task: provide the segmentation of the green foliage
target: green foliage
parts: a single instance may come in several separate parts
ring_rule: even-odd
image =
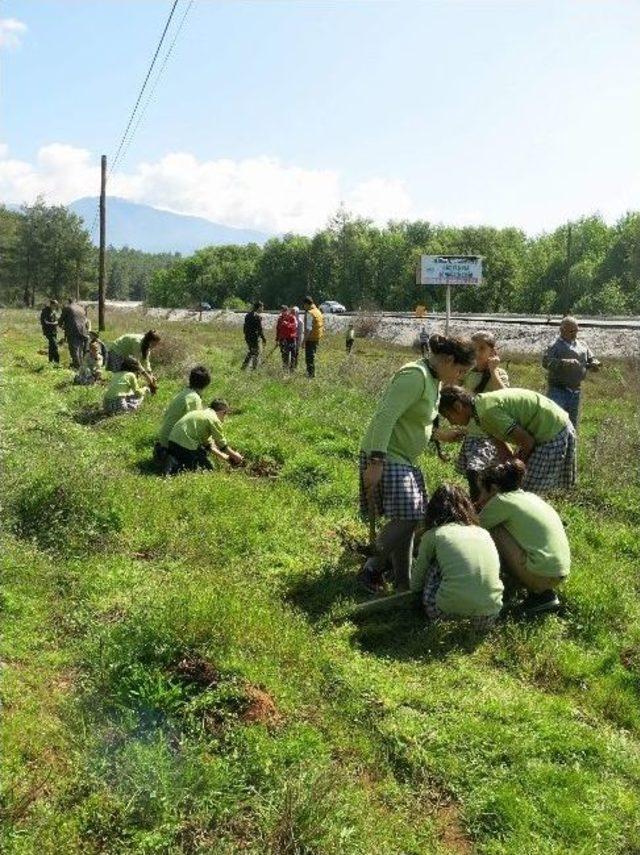
[[[640,842],[640,606],[638,602],[640,443],[637,364],[607,364],[586,383],[578,489],[557,503],[572,545],[573,572],[562,592],[564,614],[528,624],[508,620],[483,637],[462,625],[428,625],[420,613],[406,610],[355,620],[351,609],[363,596],[355,581],[367,530],[357,516],[357,449],[378,392],[408,352],[365,339],[347,365],[341,337],[323,340],[317,381],[284,376],[275,362],[248,376],[238,371],[241,332],[213,324],[157,324],[164,340],[183,344],[155,361],[160,391],[135,414],[85,424],[77,415],[100,404],[101,388],[71,386],[71,374],[38,358],[39,334],[35,313],[4,312],[3,321],[3,528],[2,532],[3,824],[0,847],[5,852],[274,853],[429,855],[460,850],[498,855],[637,852]],[[227,397],[234,409],[224,426],[232,444],[247,453],[251,466],[166,479],[150,474],[150,450],[165,405],[182,383],[173,361],[202,360],[213,372],[211,395]],[[453,468],[428,453],[422,463],[430,490],[444,480],[458,480]],[[513,385],[538,386],[539,363],[511,360],[509,368]],[[148,326],[148,316],[112,313],[110,334]]]

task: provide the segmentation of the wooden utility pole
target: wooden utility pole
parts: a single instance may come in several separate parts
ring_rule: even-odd
[[[572,239],[572,227],[571,223],[568,223],[567,230],[566,259],[566,282],[567,300],[569,300],[570,290],[571,265]]]
[[[99,264],[98,309],[98,327],[99,331],[105,330],[105,257],[106,235],[106,168],[107,160],[106,155],[101,155],[101,186],[99,211],[100,231]]]

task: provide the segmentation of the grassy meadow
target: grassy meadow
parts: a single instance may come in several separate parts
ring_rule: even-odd
[[[564,613],[533,622],[502,622],[484,636],[463,625],[429,627],[416,609],[353,620],[349,609],[363,597],[354,580],[367,530],[357,517],[356,459],[359,440],[385,381],[411,354],[391,346],[359,340],[351,360],[344,357],[342,338],[323,342],[314,383],[301,375],[283,379],[276,354],[254,375],[238,371],[244,350],[240,332],[214,326],[153,322],[166,336],[155,361],[161,389],[137,414],[100,418],[101,389],[71,386],[72,371],[48,367],[35,313],[3,311],[0,316],[2,423],[2,804],[1,850],[10,853],[273,853],[279,855],[342,853],[632,854],[640,852],[640,383],[637,365],[609,364],[585,386],[578,489],[557,505],[568,528],[575,564],[563,594]],[[226,424],[230,442],[249,457],[248,469],[158,478],[150,464],[151,447],[164,407],[196,360],[210,366],[214,380],[205,398],[225,396],[236,410]],[[506,359],[513,384],[543,389],[544,376],[537,363]],[[125,331],[144,331],[150,321],[130,313],[111,316],[107,340]],[[457,478],[433,453],[423,460],[428,486]]]

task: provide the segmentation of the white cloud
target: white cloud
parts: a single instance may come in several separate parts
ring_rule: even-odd
[[[412,200],[402,181],[375,177],[350,187],[346,185],[337,171],[309,169],[284,164],[277,159],[265,156],[240,160],[222,159],[201,161],[189,152],[169,153],[155,162],[142,162],[129,172],[116,170],[109,179],[108,194],[184,214],[196,215],[230,226],[253,228],[269,232],[296,232],[309,234],[322,227],[343,201],[348,209],[379,222],[412,216]],[[41,193],[49,203],[67,203],[82,196],[96,196],[100,179],[98,161],[87,150],[59,143],[41,147],[34,164],[10,158],[6,147],[0,147],[0,199],[7,202],[31,202]]]
[[[0,21],[0,48],[15,48],[20,46],[22,36],[27,31],[27,27],[25,23],[14,18],[2,18]]]

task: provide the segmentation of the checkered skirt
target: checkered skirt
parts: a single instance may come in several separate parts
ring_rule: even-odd
[[[394,519],[409,520],[422,520],[425,515],[427,499],[424,477],[420,469],[410,465],[385,460],[381,479],[373,495],[376,515]],[[364,487],[363,476],[369,459],[367,454],[361,450],[359,460],[360,511],[363,518],[368,519],[370,514],[368,494]]]
[[[464,438],[456,464],[456,469],[461,475],[470,470],[475,471],[481,471],[500,462],[498,448],[494,441],[489,437],[473,436],[469,436]]]
[[[527,470],[522,489],[533,492],[541,493],[572,488],[576,484],[577,478],[576,435],[573,425],[569,423],[556,437],[549,441],[535,446],[533,451],[527,462]]]
[[[127,412],[136,410],[142,405],[143,398],[132,395],[125,396],[121,395],[116,398],[104,399],[104,409],[107,414],[115,414],[123,412]]]

